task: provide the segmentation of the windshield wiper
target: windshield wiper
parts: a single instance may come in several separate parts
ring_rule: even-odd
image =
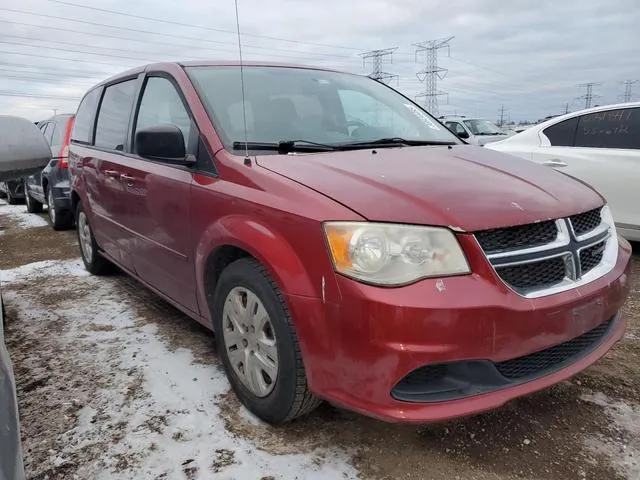
[[[331,151],[340,149],[334,145],[325,144],[304,140],[281,140],[277,142],[233,142],[232,147],[234,149],[263,150],[276,151],[281,154],[285,154],[297,151],[312,152]]]
[[[362,147],[366,148],[372,146],[387,146],[391,147],[398,146],[415,146],[438,145],[456,145],[456,142],[447,141],[425,140],[410,140],[399,137],[391,137],[387,138],[384,138],[373,140],[359,142],[347,143],[336,145],[342,149],[358,148]]]

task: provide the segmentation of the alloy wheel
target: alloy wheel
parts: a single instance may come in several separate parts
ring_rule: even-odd
[[[85,213],[83,211],[78,214],[78,234],[81,250],[84,258],[87,262],[91,262],[93,255],[93,247],[90,227]]]

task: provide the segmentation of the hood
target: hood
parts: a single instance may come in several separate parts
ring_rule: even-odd
[[[605,201],[593,189],[555,170],[515,158],[509,155],[468,145],[388,148],[296,155],[265,155],[257,158],[257,164],[315,190],[346,206],[371,221],[448,226],[456,230],[473,231],[528,223],[566,216],[601,206]]]

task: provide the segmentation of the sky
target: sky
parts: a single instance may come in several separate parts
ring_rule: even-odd
[[[640,8],[637,0],[539,0],[535,1],[437,0],[238,0],[244,59],[325,66],[365,75],[371,73],[372,64],[363,60],[361,53],[376,49],[397,48],[386,60],[382,70],[399,76],[391,85],[412,98],[426,89],[415,74],[425,67],[426,55],[416,57],[414,43],[451,37],[449,49],[439,49],[438,66],[448,70],[437,87],[448,95],[439,96],[439,114],[459,114],[496,120],[503,105],[505,121],[534,120],[585,107],[583,83],[595,81],[593,106],[620,102],[624,89],[623,80],[640,80]],[[83,93],[92,85],[112,75],[132,67],[156,61],[202,59],[238,59],[234,0],[24,0],[20,2],[0,1],[0,114],[20,115],[37,121],[57,113],[74,112]],[[640,100],[640,81],[633,85],[633,100]]]

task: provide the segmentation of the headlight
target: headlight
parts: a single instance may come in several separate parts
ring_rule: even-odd
[[[470,273],[470,268],[456,238],[450,230],[443,228],[364,222],[326,222],[324,227],[331,255],[336,271],[350,277],[370,283],[384,285],[400,285],[410,283],[422,278],[457,275]]]

